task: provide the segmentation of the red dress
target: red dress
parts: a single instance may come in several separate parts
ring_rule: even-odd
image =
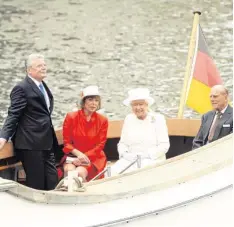
[[[92,115],[90,121],[87,121],[83,110],[80,110],[76,112],[71,112],[67,114],[63,124],[63,136],[64,146],[63,151],[65,155],[62,159],[63,163],[66,159],[67,155],[74,149],[76,149],[82,152],[90,159],[91,165],[87,167],[85,167],[88,171],[88,175],[87,180],[90,180],[105,168],[107,160],[103,149],[107,139],[108,122],[107,118],[95,112]]]

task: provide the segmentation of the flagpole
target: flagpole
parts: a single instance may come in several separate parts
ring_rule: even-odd
[[[188,84],[189,79],[191,72],[193,59],[195,46],[196,42],[196,34],[197,28],[199,24],[199,17],[201,14],[202,13],[198,11],[194,11],[193,13],[194,15],[193,26],[191,34],[189,49],[188,53],[186,69],[185,73],[184,80],[183,88],[181,93],[180,104],[178,114],[178,118],[183,118],[185,102],[186,100],[186,95]]]

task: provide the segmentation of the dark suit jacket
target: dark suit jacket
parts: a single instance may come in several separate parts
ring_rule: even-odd
[[[50,111],[48,110],[43,94],[37,86],[32,79],[27,76],[27,77],[14,87],[12,91],[10,96],[11,100],[11,104],[8,110],[8,115],[6,119],[3,127],[0,134],[0,137],[7,139],[8,140],[11,136],[14,143],[14,147],[17,149],[36,150],[51,150],[53,143],[57,143],[57,141],[51,119],[51,115],[53,108],[53,97],[50,91],[45,83],[43,81],[44,88],[46,89],[48,96],[50,100]]]
[[[209,111],[209,112],[205,114],[202,116],[201,125],[198,133],[196,137],[194,138],[193,143],[193,148],[191,149],[195,149],[200,147],[206,144],[207,142],[210,129],[211,126],[216,113],[216,111]],[[228,106],[221,118],[219,123],[216,128],[213,138],[211,142],[221,138],[233,132],[233,109],[229,104]]]

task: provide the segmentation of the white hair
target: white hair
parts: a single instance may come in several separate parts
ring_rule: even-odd
[[[27,59],[25,63],[25,65],[26,69],[30,67],[31,66],[33,61],[36,59],[43,59],[44,61],[44,56],[40,54],[37,54],[33,53],[35,54],[30,54]]]
[[[228,95],[229,95],[229,92],[227,88],[223,85],[214,85],[212,88],[212,90],[216,90],[223,94]]]

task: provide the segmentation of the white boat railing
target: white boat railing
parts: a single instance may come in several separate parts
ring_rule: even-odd
[[[97,179],[106,173],[108,174],[105,176],[110,177],[111,177],[111,166],[107,166],[107,167],[93,178],[89,181],[89,182],[93,181]],[[142,156],[138,155],[137,156],[136,160],[135,160],[126,167],[121,171],[117,174],[121,174],[123,173],[133,165],[136,163],[137,163],[137,167],[140,168],[141,168],[141,157]]]
[[[93,181],[97,179],[106,173],[107,173],[107,177],[111,177],[111,168],[112,167],[108,166],[107,167],[93,178],[89,181],[89,182]]]
[[[141,168],[141,157],[142,156],[138,155],[137,156],[136,160],[135,160],[126,167],[121,171],[118,173],[121,174],[123,173],[133,165],[136,163],[137,163],[137,167],[140,168]]]

